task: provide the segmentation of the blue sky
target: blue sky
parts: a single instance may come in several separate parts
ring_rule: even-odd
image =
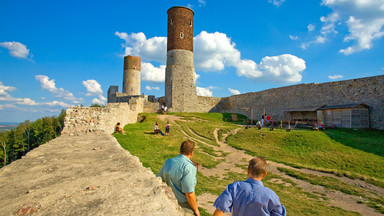
[[[303,83],[327,82],[380,75],[384,75],[384,0],[314,0],[310,1],[288,0],[231,1],[221,0],[157,1],[74,1],[70,0],[42,1],[0,0],[0,121],[15,121],[34,120],[40,117],[58,115],[61,110],[68,106],[81,105],[88,106],[94,103],[105,104],[109,85],[118,85],[122,90],[123,64],[123,56],[128,54],[140,56],[142,60],[142,78],[141,91],[146,95],[164,96],[164,85],[167,26],[167,10],[173,6],[188,6],[194,10],[194,61],[197,91],[199,95],[222,97],[240,93],[254,92],[272,88]]]

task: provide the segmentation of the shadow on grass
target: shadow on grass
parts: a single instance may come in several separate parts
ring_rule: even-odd
[[[344,145],[370,153],[376,154],[376,155],[384,157],[384,131],[380,130],[368,129],[335,129],[333,130],[324,130],[324,134],[325,133],[332,139]]]
[[[247,116],[241,114],[235,113],[222,113],[223,117],[222,121],[226,122],[230,122],[231,123],[244,125],[245,124],[250,124],[251,121],[250,120]],[[233,120],[232,118],[232,114],[233,115],[235,116]],[[255,124],[255,120],[254,119],[253,124]],[[237,118],[237,121],[236,119]]]

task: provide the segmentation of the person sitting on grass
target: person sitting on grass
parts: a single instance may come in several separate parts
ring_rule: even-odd
[[[125,131],[123,129],[120,125],[120,122],[118,122],[115,127],[115,133],[123,133],[121,134],[125,135]]]
[[[247,216],[255,215],[262,216],[267,216],[271,215],[276,216],[286,216],[286,209],[280,202],[279,198],[273,190],[263,186],[262,180],[267,174],[266,168],[267,164],[265,159],[256,157],[250,160],[248,168],[248,179],[245,181],[238,181],[228,185],[224,192],[216,199],[214,206],[216,209],[213,216],[222,216],[226,212],[232,212],[232,215]]]
[[[159,127],[158,123],[157,121],[154,127],[154,134],[159,134],[160,133],[163,137],[164,135],[162,131],[161,131]]]

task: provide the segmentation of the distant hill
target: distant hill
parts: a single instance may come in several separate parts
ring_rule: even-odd
[[[17,127],[19,124],[19,122],[0,122],[0,132],[8,131],[13,129]]]

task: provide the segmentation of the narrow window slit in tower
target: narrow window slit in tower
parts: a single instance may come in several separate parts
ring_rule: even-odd
[[[173,19],[171,19],[170,24],[173,25]]]
[[[190,21],[189,25],[190,23],[190,27],[192,27],[192,21]]]
[[[183,38],[184,36],[183,32],[180,33],[180,38]]]

